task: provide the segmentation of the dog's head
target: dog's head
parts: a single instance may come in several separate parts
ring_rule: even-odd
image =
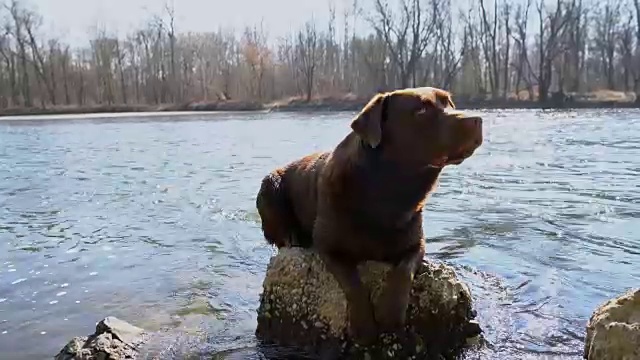
[[[358,115],[352,120],[351,127],[367,146],[374,148],[382,147],[383,152],[395,160],[421,167],[442,167],[452,164],[460,164],[474,152],[483,142],[481,117],[457,111],[450,95],[446,90],[429,87],[406,89],[375,95]]]

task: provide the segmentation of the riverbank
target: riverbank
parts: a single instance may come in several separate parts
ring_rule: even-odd
[[[307,101],[301,98],[291,98],[268,103],[264,103],[253,101],[226,101],[192,102],[180,104],[143,105],[128,104],[106,105],[68,106],[58,106],[22,108],[12,108],[0,109],[0,116],[49,115],[140,112],[222,111],[268,111],[291,112],[321,112],[344,111],[358,111],[368,102],[369,98],[349,95],[329,97],[320,97]],[[543,103],[537,101],[508,99],[478,99],[459,97],[455,98],[456,106],[460,109],[601,109],[616,108],[627,109],[640,108],[640,103],[626,100],[591,98],[584,96],[578,99],[569,97],[560,100],[556,99]]]

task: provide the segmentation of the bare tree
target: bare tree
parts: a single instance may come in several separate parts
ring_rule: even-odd
[[[301,72],[304,84],[304,89],[306,100],[310,101],[312,97],[316,72],[318,52],[318,34],[316,30],[315,23],[312,21],[308,21],[298,33],[297,40],[297,51],[296,51],[299,61],[299,71]]]
[[[480,14],[481,18],[480,39],[487,68],[487,75],[493,99],[498,97],[500,80],[499,77],[498,51],[497,47],[498,35],[498,0],[493,1],[494,6],[492,15],[489,15],[486,9],[485,2],[484,0],[479,0]]]
[[[442,59],[438,62],[442,70],[441,80],[437,84],[443,88],[450,88],[453,84],[454,80],[460,69],[460,64],[468,45],[465,41],[469,40],[464,36],[462,37],[463,43],[458,47],[455,40],[456,36],[452,23],[451,4],[451,0],[444,0],[438,8],[435,20],[435,28],[438,49],[439,47]]]
[[[557,0],[554,11],[549,11],[543,0],[539,0],[537,4],[537,9],[539,24],[539,29],[537,42],[538,62],[538,72],[533,74],[537,81],[538,89],[538,98],[541,103],[548,102],[553,72],[553,65],[556,58],[562,51],[560,40],[573,13],[575,4],[575,0]]]
[[[28,68],[27,67],[27,41],[24,36],[24,22],[25,12],[19,5],[17,0],[12,0],[8,9],[11,15],[13,22],[13,35],[19,48],[19,54],[21,70],[21,76],[22,94],[25,107],[32,107],[32,102]]]
[[[390,81],[389,76],[390,71],[387,59],[389,55],[386,49],[385,42],[381,39],[379,35],[371,35],[365,39],[353,39],[352,46],[355,57],[362,62],[362,67],[358,62],[355,68],[359,68],[363,76],[354,81],[355,89],[368,88],[373,92],[386,89],[388,89]]]
[[[162,102],[169,101],[177,101],[176,89],[178,84],[177,77],[176,40],[175,8],[172,0],[171,4],[165,2],[164,7],[164,12],[167,18],[165,22],[164,16],[153,16],[151,23],[151,27],[155,28],[157,32],[157,38],[159,41],[154,48],[161,74],[161,94]],[[165,57],[168,51],[168,61]],[[166,32],[167,43],[164,38]]]
[[[594,14],[594,36],[593,40],[594,50],[599,53],[601,58],[602,70],[605,75],[607,89],[615,90],[615,76],[614,71],[617,40],[619,32],[619,27],[621,20],[620,1],[608,0],[599,6]]]
[[[517,59],[515,63],[516,71],[516,77],[515,90],[519,97],[520,86],[521,80],[525,82],[529,95],[530,100],[534,100],[534,88],[530,78],[531,68],[529,59],[528,44],[528,26],[529,13],[531,6],[530,0],[527,1],[524,7],[522,4],[518,4],[515,16],[516,33],[512,35],[518,51],[517,55]]]
[[[8,89],[9,93],[2,95],[11,100],[6,102],[5,106],[19,106],[18,80],[17,77],[16,54],[11,48],[9,29],[7,26],[4,33],[0,34],[0,54],[4,61],[4,65],[2,68],[3,74],[6,73],[5,80],[3,83],[3,89]],[[4,84],[4,83],[8,83],[8,88]]]
[[[634,72],[634,89],[636,96],[636,103],[640,104],[640,0],[634,0],[635,15],[636,23],[636,35],[635,56],[634,65],[635,63]]]
[[[421,0],[400,0],[399,15],[392,11],[387,2],[380,0],[375,0],[375,10],[369,21],[375,30],[385,42],[398,73],[400,87],[416,86],[416,67],[427,46],[433,38],[435,22],[435,14],[440,5],[440,0],[432,0],[428,10]]]
[[[34,68],[39,80],[45,87],[49,95],[51,104],[55,106],[57,103],[53,83],[54,79],[50,78],[46,71],[46,65],[44,56],[41,51],[38,43],[36,39],[35,32],[40,23],[40,19],[37,18],[36,15],[26,10],[23,14],[23,25],[28,37],[28,40],[34,60]],[[45,102],[43,97],[41,101],[44,107]]]
[[[65,103],[67,106],[72,104],[71,103],[70,89],[69,85],[70,79],[69,65],[71,61],[70,54],[69,45],[65,45],[63,53],[62,51],[60,62],[61,60],[61,67],[63,84],[64,92]]]
[[[585,65],[587,50],[588,36],[587,32],[589,23],[589,8],[583,5],[583,0],[578,0],[573,16],[567,25],[567,29],[563,40],[566,45],[565,51],[561,59],[563,68],[564,76],[568,82],[568,90],[575,93],[582,90],[585,79]]]
[[[124,104],[128,104],[127,90],[123,62],[126,54],[122,50],[119,39],[114,39],[115,47],[114,47],[116,63],[120,79],[120,89],[122,101]]]
[[[511,36],[512,30],[510,20],[511,22],[511,14],[512,6],[509,2],[505,2],[502,9],[503,23],[505,33],[504,40],[503,39],[505,45],[504,50],[503,71],[503,80],[504,84],[502,98],[506,99],[510,90],[511,80],[511,44],[512,40]]]
[[[245,29],[243,40],[243,55],[246,63],[249,69],[250,78],[246,81],[249,94],[253,97],[260,100],[264,99],[265,77],[267,73],[267,69],[271,60],[271,52],[267,45],[267,36],[262,26]]]

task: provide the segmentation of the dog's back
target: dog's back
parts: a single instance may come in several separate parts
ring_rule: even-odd
[[[318,180],[330,154],[326,152],[308,155],[272,172],[263,178],[256,202],[257,208],[262,221],[262,230],[267,241],[278,248],[296,246],[308,248],[312,246],[312,231],[317,209]]]

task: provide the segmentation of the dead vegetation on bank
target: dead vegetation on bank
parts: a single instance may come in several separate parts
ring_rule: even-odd
[[[367,102],[371,98],[351,94],[318,97],[314,97],[310,100],[300,96],[288,98],[268,103],[253,101],[225,100],[204,102],[190,102],[173,105],[95,105],[79,106],[75,105],[50,107],[14,108],[0,109],[0,116],[43,115],[112,113],[135,112],[194,111],[207,111],[234,112],[257,111],[306,112],[359,111]],[[541,104],[537,99],[529,100],[524,94],[520,94],[520,100],[513,93],[505,99],[496,99],[465,96],[456,97],[455,101],[458,108],[495,109],[580,108],[640,108],[640,104],[636,100],[635,94],[615,91],[603,90],[594,92],[581,94],[564,94],[564,98],[555,103],[551,100],[546,104]]]

